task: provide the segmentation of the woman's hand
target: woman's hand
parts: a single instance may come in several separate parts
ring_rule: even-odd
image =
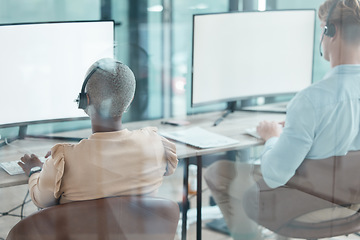
[[[21,156],[21,160],[18,164],[23,170],[27,176],[29,176],[31,168],[38,166],[42,168],[43,164],[40,160],[35,154],[30,154],[32,155],[25,154],[22,158]]]

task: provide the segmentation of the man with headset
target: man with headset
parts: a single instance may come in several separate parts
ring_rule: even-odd
[[[269,221],[276,216],[276,211],[283,206],[276,205],[276,196],[272,203],[261,201],[262,192],[266,191],[271,192],[284,185],[293,177],[304,159],[323,159],[333,156],[345,156],[349,151],[360,150],[360,5],[359,0],[326,0],[320,7],[318,13],[323,31],[320,45],[320,53],[330,64],[332,69],[327,73],[323,79],[297,94],[289,104],[287,109],[286,122],[281,124],[274,122],[262,121],[257,128],[257,132],[265,141],[264,151],[261,158],[261,174],[259,168],[226,161],[219,161],[210,166],[205,174],[205,178],[216,202],[219,206],[230,230],[235,239],[256,239],[260,237],[256,229],[256,224],[249,219],[247,215],[256,221],[259,213]],[[309,215],[301,217],[305,221],[328,221],[325,215]],[[257,185],[252,178],[246,179],[252,170],[255,175],[256,182],[265,183]],[[297,205],[303,204],[292,202]],[[255,186],[249,189],[250,185]]]
[[[123,128],[121,119],[123,114],[129,106],[134,96],[135,90],[135,78],[132,71],[124,64],[114,59],[107,58],[98,60],[89,69],[78,98],[78,107],[84,110],[90,117],[93,133],[88,139],[84,139],[77,144],[57,144],[51,150],[51,155],[43,165],[36,155],[25,155],[19,164],[29,177],[29,189],[31,198],[35,205],[43,208],[60,203],[101,198],[110,196],[131,195],[150,195],[156,193],[162,182],[164,175],[170,175],[175,171],[178,162],[175,145],[156,133],[157,129],[150,127],[132,131]]]

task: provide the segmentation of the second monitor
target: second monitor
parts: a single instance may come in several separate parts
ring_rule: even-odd
[[[229,102],[257,96],[274,96],[284,94],[295,93],[310,85],[312,81],[315,20],[315,10],[291,10],[256,12],[240,12],[194,15],[193,20],[193,51],[192,74],[192,107],[221,102]]]

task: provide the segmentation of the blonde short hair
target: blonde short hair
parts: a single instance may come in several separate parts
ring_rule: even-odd
[[[319,8],[318,15],[320,20],[324,22],[328,19],[330,23],[334,24],[340,27],[342,38],[350,43],[358,43],[360,40],[360,4],[359,0],[326,0]],[[335,5],[336,5],[331,14],[329,18],[328,17],[330,9]]]
[[[133,99],[135,92],[135,88],[136,84],[134,74],[128,66],[112,58],[105,58],[97,61],[89,68],[87,75],[96,68],[89,80],[86,86],[86,91],[88,95],[90,103],[85,112],[91,117],[95,112],[103,118],[120,117],[126,111]]]

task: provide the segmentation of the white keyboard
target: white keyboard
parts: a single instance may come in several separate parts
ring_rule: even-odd
[[[0,165],[8,174],[13,175],[23,174],[24,172],[21,167],[17,164],[20,161],[11,161],[7,162],[1,162]]]
[[[0,163],[0,167],[2,167],[8,174],[13,175],[23,174],[24,172],[21,167],[17,164],[20,161],[18,160],[13,160],[15,161],[1,162]],[[43,163],[45,160],[45,158],[43,157],[39,157],[39,158]]]
[[[252,127],[254,128],[249,128],[245,129],[245,133],[259,139],[261,139],[261,138],[257,132],[256,127]]]
[[[194,146],[200,148],[209,148],[220,147],[233,144],[237,144],[238,140],[233,139],[213,132],[204,129],[200,127],[194,127],[183,130],[180,130],[172,132],[161,132],[160,134],[165,137],[178,141]]]

